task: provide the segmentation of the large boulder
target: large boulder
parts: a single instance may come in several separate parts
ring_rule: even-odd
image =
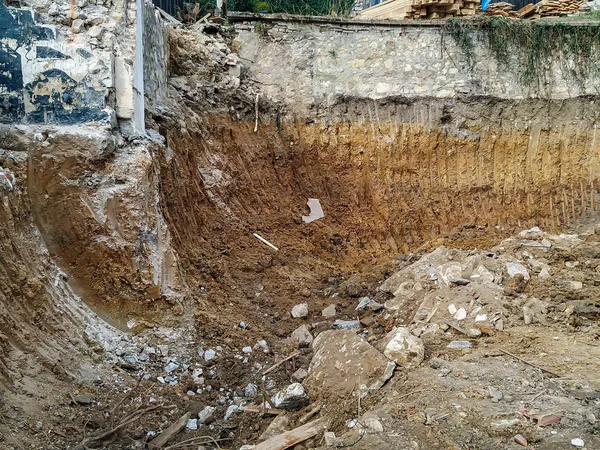
[[[330,330],[321,333],[313,341],[314,356],[310,364],[304,384],[311,396],[321,395],[325,398],[332,396],[336,396],[344,398],[359,388],[362,394],[379,390],[392,375],[396,365],[354,332],[349,330]]]

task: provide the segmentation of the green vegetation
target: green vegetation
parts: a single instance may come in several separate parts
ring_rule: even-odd
[[[227,0],[227,9],[230,11],[239,11],[261,13],[265,12],[276,13],[282,13],[304,15],[329,15],[348,16],[354,3],[354,0]],[[192,4],[198,3],[200,6],[200,17],[209,12],[214,11],[216,0],[198,0]]]
[[[580,80],[600,70],[600,23],[589,23],[519,20],[495,16],[471,22],[457,19],[448,19],[443,31],[451,36],[465,56],[471,69],[474,64],[475,39],[487,40],[487,45],[498,62],[508,67],[515,63],[523,67],[522,74],[524,81],[539,80],[552,62],[558,62],[564,71],[570,71]]]

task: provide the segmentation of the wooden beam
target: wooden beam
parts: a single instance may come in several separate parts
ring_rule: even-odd
[[[187,424],[191,416],[191,412],[187,412],[174,423],[171,425],[153,440],[149,444],[149,449],[155,449],[162,448],[166,444],[168,440],[176,434],[180,432]]]
[[[320,418],[295,429],[282,433],[254,446],[254,450],[283,450],[287,449],[321,433],[325,428],[328,422],[327,418]]]

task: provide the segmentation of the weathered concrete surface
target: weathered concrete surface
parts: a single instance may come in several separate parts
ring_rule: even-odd
[[[440,22],[439,26],[368,26],[361,24],[302,23],[275,21],[263,23],[258,27],[251,23],[236,23],[240,44],[240,54],[248,79],[255,81],[269,98],[293,107],[295,111],[307,112],[310,106],[331,104],[337,97],[355,97],[369,99],[379,99],[399,96],[410,99],[431,97],[445,99],[461,96],[486,96],[507,99],[521,99],[531,97],[562,99],[586,95],[597,95],[596,87],[600,81],[597,75],[578,81],[572,71],[562,70],[559,56],[549,64],[548,71],[528,83],[523,80],[524,67],[517,61],[509,67],[498,62],[486,44],[486,37],[473,34],[474,50],[474,68],[470,67],[466,57]]]

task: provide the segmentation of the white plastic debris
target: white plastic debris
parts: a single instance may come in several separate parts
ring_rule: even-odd
[[[449,313],[453,315],[456,314],[457,310],[456,306],[454,304],[450,304],[448,307],[448,309]]]
[[[317,199],[308,199],[307,205],[309,206],[310,210],[310,214],[307,216],[302,216],[303,223],[310,223],[320,219],[324,217],[324,213],[319,200]]]
[[[483,322],[487,320],[487,314],[483,314],[481,315],[477,315],[475,319],[475,321],[476,323]]]
[[[242,350],[243,353],[248,354],[252,353],[252,347],[248,346],[246,348],[245,346]]]

